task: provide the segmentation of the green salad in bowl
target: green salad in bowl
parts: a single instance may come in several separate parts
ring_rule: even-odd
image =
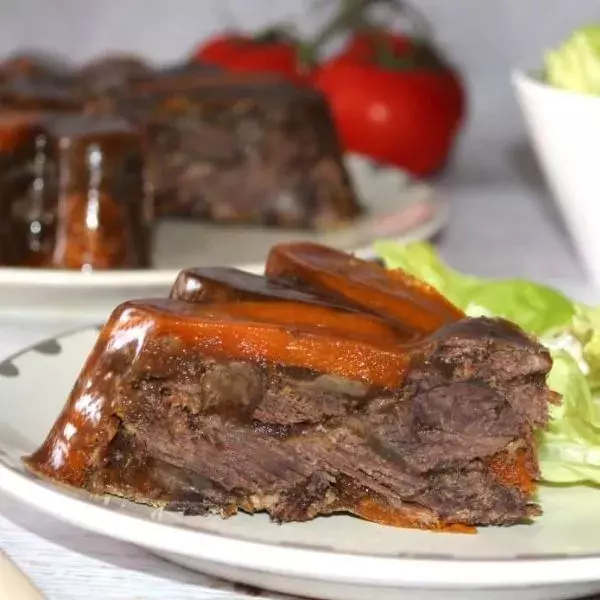
[[[590,95],[600,96],[600,24],[593,24],[575,30],[560,46],[546,53],[545,62],[545,78],[547,83],[558,88]]]
[[[548,379],[548,385],[564,397],[561,405],[552,407],[551,421],[548,430],[539,432],[539,456],[543,479],[546,483],[561,484],[600,484],[600,309],[575,302],[550,287],[520,279],[497,281],[482,279],[460,273],[452,269],[443,262],[431,245],[421,242],[402,246],[393,242],[381,241],[376,244],[376,251],[388,268],[400,268],[427,282],[434,287],[469,316],[490,316],[506,318],[538,338],[552,352],[553,366]]]
[[[516,68],[512,78],[517,100],[522,112],[524,124],[547,184],[549,194],[554,200],[564,220],[578,254],[592,282],[600,287],[600,213],[598,209],[599,188],[598,175],[598,140],[600,136],[600,23],[577,28],[563,41],[547,52],[540,52],[540,65],[531,69]]]

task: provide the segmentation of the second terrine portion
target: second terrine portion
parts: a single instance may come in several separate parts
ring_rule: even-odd
[[[225,223],[244,223],[285,227],[325,229],[335,227],[358,216],[362,212],[351,186],[327,103],[322,95],[313,90],[294,86],[272,76],[195,73],[181,75],[174,72],[133,84],[123,92],[93,103],[88,107],[91,112],[118,113],[141,125],[147,134],[149,144],[148,161],[150,183],[154,193],[156,212],[159,216],[190,216]]]

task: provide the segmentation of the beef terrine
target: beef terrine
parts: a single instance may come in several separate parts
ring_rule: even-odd
[[[251,512],[266,511],[279,522],[302,521],[326,514],[348,512],[379,523],[439,530],[468,530],[477,525],[510,525],[540,513],[534,497],[538,469],[533,432],[547,423],[549,402],[558,400],[544,382],[552,363],[548,352],[511,323],[499,319],[467,318],[429,287],[406,284],[412,279],[383,271],[379,266],[338,256],[326,248],[288,247],[273,252],[320,262],[324,272],[347,278],[344,296],[335,304],[313,302],[322,287],[313,284],[309,293],[299,284],[275,285],[274,299],[269,297],[269,278],[262,284],[229,271],[195,271],[182,279],[206,286],[207,293],[178,300],[182,287],[175,287],[170,300],[131,301],[117,308],[103,329],[63,411],[42,446],[25,463],[39,475],[64,484],[190,514]],[[387,293],[387,308],[394,298],[405,298],[395,313],[378,314],[377,306]],[[363,310],[370,281],[378,290],[370,311]],[[423,320],[424,306],[435,318]],[[288,285],[299,294],[285,297]]]

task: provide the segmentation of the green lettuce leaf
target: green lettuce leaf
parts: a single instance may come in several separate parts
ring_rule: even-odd
[[[600,390],[600,307],[590,308],[583,305],[576,305],[576,313],[573,321],[571,330],[573,335],[582,345],[582,357],[587,367],[586,373],[588,382],[593,392]]]
[[[600,484],[600,404],[598,398],[594,398],[585,376],[574,357],[564,350],[554,350],[553,355],[554,364],[548,379],[548,386],[564,395],[561,406],[552,407],[551,419],[548,431],[538,432],[539,455],[544,481],[556,483],[576,483],[588,481]]]
[[[549,84],[559,88],[590,95],[600,95],[600,25],[594,24],[577,29],[570,36],[559,48],[545,53],[546,79]]]
[[[537,336],[550,350],[554,363],[548,378],[548,385],[563,396],[562,405],[551,408],[551,421],[547,431],[538,432],[540,461],[544,482],[565,484],[588,483],[600,484],[600,308],[592,308],[573,301],[551,287],[520,279],[494,281],[462,274],[452,269],[443,262],[430,244],[422,243],[400,245],[393,242],[382,241],[375,244],[375,251],[390,269],[400,268],[433,286],[469,316],[497,316],[513,321],[526,331]]]
[[[553,329],[560,329],[570,324],[575,314],[575,304],[555,290],[545,286],[519,279],[502,281],[487,280],[461,274],[444,264],[430,244],[424,243],[415,243],[403,246],[392,242],[382,241],[376,243],[375,250],[389,269],[399,268],[425,281],[434,287],[469,316],[498,316],[513,321],[525,330],[536,335],[542,335]]]

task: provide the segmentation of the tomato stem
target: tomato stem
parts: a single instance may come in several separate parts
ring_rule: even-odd
[[[302,60],[309,64],[315,64],[320,50],[322,49],[323,45],[330,41],[332,37],[346,32],[353,27],[353,23],[364,20],[364,14],[365,10],[372,0],[342,0],[343,7],[323,28],[313,39],[310,43],[303,44],[300,54]]]
[[[334,0],[341,6],[334,18],[320,35],[327,34],[328,26],[333,25],[335,30],[330,33],[334,34],[339,32],[337,25],[341,23],[343,32],[374,29],[380,30],[388,26],[387,22],[384,26],[376,22],[372,10],[381,7],[387,7],[397,14],[403,15],[410,25],[413,31],[413,37],[430,40],[433,38],[433,28],[424,13],[405,0]]]
[[[351,32],[362,31],[372,34],[374,43],[378,46],[377,57],[381,65],[391,68],[407,68],[418,65],[418,60],[425,56],[421,48],[430,48],[428,55],[440,55],[434,48],[432,30],[429,22],[422,12],[417,9],[405,0],[335,0],[341,7],[334,16],[315,37],[310,43],[304,44],[300,51],[300,60],[307,64],[314,64],[321,49],[327,43],[335,36]],[[420,49],[412,53],[412,57],[400,57],[394,56],[391,42],[378,34],[386,29],[375,22],[372,14],[372,9],[379,6],[387,6],[404,15],[412,25],[414,32],[412,36],[416,47]],[[437,60],[438,65],[443,61]]]
[[[420,11],[404,0],[335,0],[341,8],[324,26],[311,41],[300,41],[297,35],[288,26],[282,25],[271,26],[261,31],[252,38],[257,43],[290,43],[296,46],[299,67],[309,70],[316,65],[323,46],[337,36],[351,32],[362,31],[372,38],[376,62],[383,68],[399,70],[420,67],[443,67],[445,64],[433,43],[432,29],[427,19]],[[393,43],[386,34],[388,30],[375,21],[371,10],[380,6],[387,6],[400,13],[411,23],[414,31],[412,37],[412,47],[404,56],[398,56],[393,49]]]

